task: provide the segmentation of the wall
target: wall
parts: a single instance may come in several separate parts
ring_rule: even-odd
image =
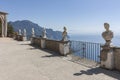
[[[32,44],[39,46],[41,48],[45,48],[45,49],[59,53],[62,55],[67,55],[69,52],[69,41],[64,41],[66,42],[61,41],[51,40],[43,38],[40,38],[32,37],[31,41],[31,45]]]
[[[115,65],[115,69],[119,70],[120,72],[120,48],[119,47],[115,47],[114,50],[114,57]]]

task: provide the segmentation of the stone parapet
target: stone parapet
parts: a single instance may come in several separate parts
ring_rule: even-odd
[[[21,35],[16,35],[14,39],[19,41],[23,41],[23,36]]]
[[[69,41],[62,41],[50,40],[45,38],[41,38],[33,37],[31,39],[31,44],[37,45],[38,46],[43,49],[44,48],[48,50],[56,52],[61,54],[62,55],[67,55],[68,54],[70,50],[68,49],[70,49],[69,46]]]
[[[115,69],[119,70],[120,72],[120,47],[115,47],[114,50],[114,59]]]
[[[38,46],[41,48],[41,38],[33,37],[31,39],[31,44]]]
[[[110,69],[110,70],[114,69],[114,52],[113,47],[110,47],[102,46],[102,49],[100,55],[101,65],[100,66],[104,68]]]
[[[109,47],[109,49],[106,48],[102,46],[103,49],[101,51],[101,58],[100,56],[101,62],[101,67],[109,69],[113,70],[111,69],[114,69],[119,70],[120,72],[120,47]]]
[[[22,35],[15,35],[14,34],[13,39],[20,41],[26,41],[27,39],[27,37],[25,37]]]

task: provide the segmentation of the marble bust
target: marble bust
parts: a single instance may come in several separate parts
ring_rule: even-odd
[[[26,29],[24,29],[23,36],[26,37]]]
[[[106,42],[105,45],[106,46],[111,46],[111,41],[113,37],[113,33],[110,29],[109,31],[109,27],[110,27],[108,23],[104,23],[104,28],[107,30],[103,32],[102,35],[102,36]]]
[[[18,35],[22,35],[21,30],[20,28],[18,33],[20,34]]]
[[[35,32],[33,27],[32,30],[32,37],[35,37]]]
[[[43,38],[47,38],[46,34],[46,30],[47,29],[43,28],[42,36]]]
[[[62,34],[62,41],[68,41],[67,36],[67,31],[66,27],[63,28],[64,30]]]

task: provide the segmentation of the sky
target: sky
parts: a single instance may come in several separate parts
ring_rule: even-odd
[[[102,25],[106,22],[110,24],[110,29],[115,33],[113,34],[119,35],[120,33],[120,0],[0,0],[0,11],[3,11],[9,13],[8,17],[8,21],[27,20],[29,20],[33,22],[38,24],[43,27],[50,28],[55,29],[53,30],[63,31],[63,27],[66,26],[69,34],[79,34],[77,35],[86,34],[101,34],[104,30],[105,32],[104,25]]]

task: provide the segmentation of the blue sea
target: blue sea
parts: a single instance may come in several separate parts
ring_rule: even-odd
[[[70,35],[70,40],[79,41],[88,42],[99,43],[104,44],[105,42],[105,41],[102,37],[101,35]],[[113,40],[112,38],[112,43],[115,47],[116,46],[120,47],[120,36],[118,34],[117,36],[114,36]]]
[[[71,42],[72,40],[71,46],[72,52],[73,50],[74,55],[79,56],[82,58],[86,58],[97,62],[100,62],[100,58],[97,56],[100,56],[100,49],[101,51],[100,45],[93,44],[96,43],[105,44],[105,42],[101,35],[69,35]],[[120,36],[114,36],[114,38],[112,40],[112,44],[113,46],[117,46],[120,47]],[[84,42],[84,46],[83,44]]]

